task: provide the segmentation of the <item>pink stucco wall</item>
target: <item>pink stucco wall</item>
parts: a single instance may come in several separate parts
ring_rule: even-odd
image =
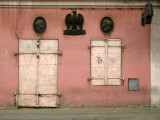
[[[73,10],[69,9],[13,9],[1,8],[0,11],[0,79],[0,105],[14,104],[14,92],[18,90],[18,58],[14,56],[14,52],[18,52],[18,40],[16,34],[22,39],[59,39],[59,51],[63,51],[63,55],[58,58],[58,91],[63,94],[60,98],[60,102],[63,104],[75,106],[74,105],[104,106],[114,104],[119,104],[123,105],[132,104],[150,104],[150,41],[150,28],[148,24],[144,27],[141,26],[141,16],[142,10],[138,9],[133,10],[127,9],[108,9],[110,10],[102,9],[86,9],[78,10],[76,11],[84,16],[84,25],[83,27],[86,31],[87,35],[72,36],[64,35],[62,30],[66,29],[65,22],[65,16]],[[126,47],[122,54],[122,75],[125,79],[124,85],[120,86],[91,86],[87,79],[90,75],[90,51],[88,48],[91,39],[103,39],[107,38],[121,38],[123,43]],[[37,16],[41,16],[45,18],[47,22],[47,28],[46,33],[41,36],[37,36],[33,31],[32,26],[33,21]],[[106,16],[109,16],[114,20],[115,26],[113,33],[109,36],[105,36],[100,30],[100,23],[101,19]],[[139,78],[139,91],[128,91],[128,78]]]

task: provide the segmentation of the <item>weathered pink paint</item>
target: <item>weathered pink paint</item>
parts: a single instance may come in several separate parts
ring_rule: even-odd
[[[59,39],[59,51],[63,51],[63,55],[58,58],[58,92],[62,93],[62,96],[60,98],[60,102],[68,105],[75,106],[85,105],[94,106],[102,106],[114,104],[119,104],[123,105],[132,104],[150,104],[150,28],[149,24],[144,27],[141,26],[141,16],[142,10],[138,9],[133,10],[127,9],[108,9],[110,10],[102,9],[86,9],[78,10],[76,11],[84,16],[84,24],[83,28],[85,29],[87,34],[85,35],[72,36],[64,35],[62,31],[66,29],[65,22],[65,16],[73,10],[69,9],[28,9],[0,8],[0,29],[1,27],[0,36],[0,105],[14,104],[14,92],[18,90],[18,57],[14,57],[14,52],[18,52],[18,40],[16,34],[22,39]],[[120,86],[91,86],[87,79],[90,75],[90,51],[88,48],[91,39],[103,39],[107,38],[121,38],[123,44],[127,46],[122,54],[122,75],[125,79],[124,85]],[[34,19],[39,16],[41,16],[45,18],[47,22],[47,29],[45,34],[41,36],[37,36],[34,32],[32,28],[32,24]],[[106,16],[110,16],[113,20],[116,25],[112,34],[107,36],[102,33],[100,29],[100,23],[101,19]],[[128,91],[128,78],[139,78],[139,91]]]

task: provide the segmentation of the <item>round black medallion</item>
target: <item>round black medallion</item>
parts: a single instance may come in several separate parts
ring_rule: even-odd
[[[111,34],[114,28],[114,24],[113,20],[109,17],[104,17],[101,21],[100,25],[101,31],[105,34]]]
[[[33,28],[35,33],[39,35],[43,34],[46,30],[47,26],[46,20],[42,17],[38,17],[34,20],[33,24]]]

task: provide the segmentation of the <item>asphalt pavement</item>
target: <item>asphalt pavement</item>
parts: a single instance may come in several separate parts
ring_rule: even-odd
[[[148,107],[142,108],[116,108],[98,107],[86,107],[82,108],[76,107],[78,108],[69,107],[65,107],[67,108],[59,108],[61,109],[56,108],[42,109],[44,108],[39,109],[29,108],[25,108],[9,110],[5,109],[0,110],[0,120],[160,120],[160,108],[152,108]]]

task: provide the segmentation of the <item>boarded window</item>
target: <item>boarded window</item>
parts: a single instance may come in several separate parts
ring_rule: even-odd
[[[18,106],[21,107],[57,107],[57,74],[58,50],[58,40],[30,40],[20,39],[19,42],[19,85]]]
[[[101,40],[93,39],[95,40],[91,40],[91,79],[91,85],[121,85],[121,49],[121,39],[115,39]]]

